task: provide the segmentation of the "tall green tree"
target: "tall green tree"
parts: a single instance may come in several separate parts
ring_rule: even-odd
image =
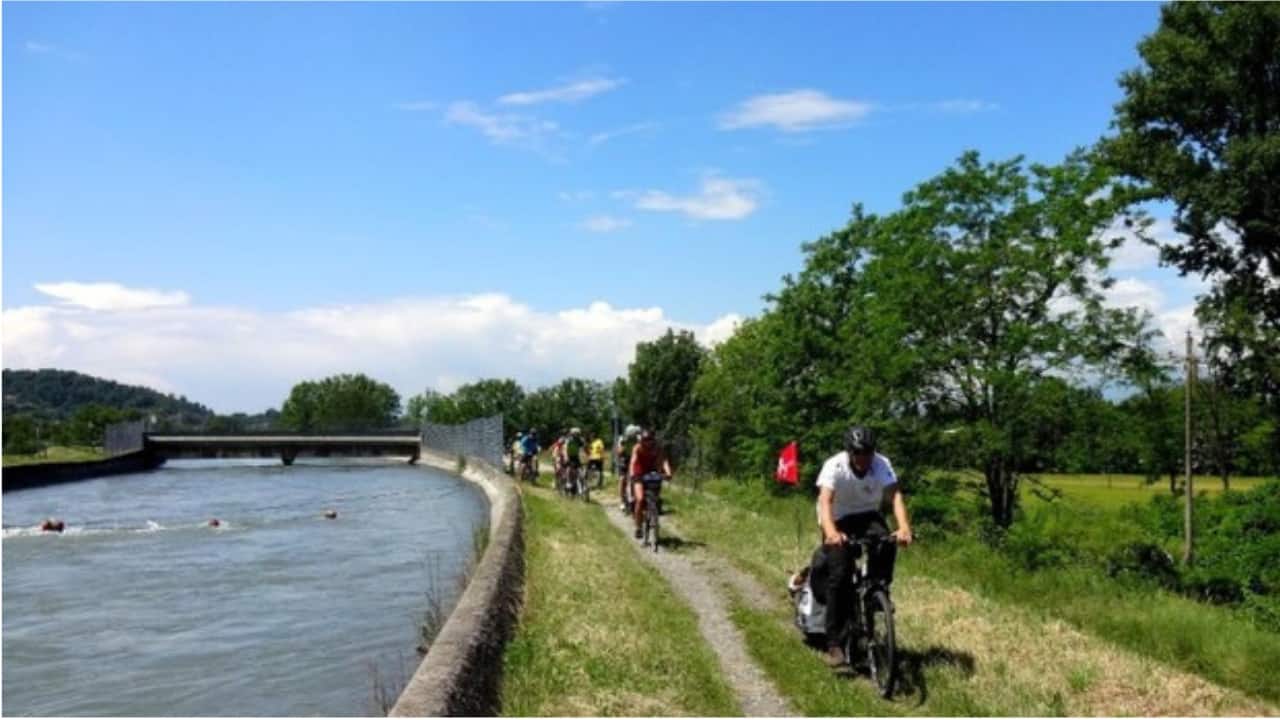
[[[318,381],[305,381],[295,385],[282,406],[279,421],[283,428],[301,432],[368,431],[390,428],[396,425],[400,409],[400,398],[392,387],[362,374],[341,374]]]
[[[503,415],[504,437],[511,438],[523,423],[523,408],[525,397],[525,390],[513,379],[485,379],[472,383],[463,385],[451,395],[464,421],[499,414]]]
[[[865,260],[855,309],[846,325],[848,336],[862,341],[852,356],[864,363],[899,363],[922,401],[940,404],[965,423],[971,459],[983,472],[993,520],[1003,527],[1013,522],[1021,465],[1029,448],[1028,412],[1036,384],[1053,375],[1095,373],[1107,376],[1151,372],[1146,318],[1136,310],[1110,307],[1103,302],[1109,251],[1122,241],[1105,233],[1126,211],[1125,199],[1112,191],[1110,174],[1079,151],[1057,166],[1025,165],[1021,158],[984,164],[976,152],[968,152],[951,168],[906,194],[903,209],[889,218]]]
[[[1256,391],[1270,398],[1273,412],[1280,415],[1280,4],[1213,2],[1172,2],[1162,7],[1159,28],[1137,45],[1143,64],[1118,79],[1125,94],[1115,110],[1115,136],[1102,140],[1101,147],[1110,163],[1136,181],[1137,198],[1169,200],[1175,204],[1174,226],[1185,238],[1162,245],[1162,259],[1185,272],[1212,277],[1214,286],[1197,311],[1214,319],[1216,336],[1245,348],[1252,360],[1240,368],[1249,371]]]
[[[694,415],[692,391],[707,351],[696,340],[692,332],[684,331],[676,332],[669,328],[666,333],[654,341],[637,343],[635,358],[628,368],[627,387],[627,413],[635,422],[659,432],[677,458],[686,451],[687,441]]]

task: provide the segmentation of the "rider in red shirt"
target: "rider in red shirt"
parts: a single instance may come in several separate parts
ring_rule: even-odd
[[[669,480],[673,474],[669,461],[658,442],[653,431],[648,429],[642,432],[640,441],[633,450],[630,462],[630,476],[633,482],[635,537],[641,539],[645,508],[644,497],[645,489],[643,479],[646,474],[657,472]]]

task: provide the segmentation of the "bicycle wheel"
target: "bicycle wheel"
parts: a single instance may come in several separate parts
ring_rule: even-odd
[[[896,661],[896,644],[892,605],[887,592],[883,589],[876,589],[867,595],[865,608],[866,618],[868,661],[871,678],[876,685],[881,697],[887,699],[892,695],[896,681],[897,670]]]
[[[659,515],[656,496],[651,490],[646,492],[645,500],[646,502],[646,544],[650,544],[654,553],[658,552],[659,547]]]

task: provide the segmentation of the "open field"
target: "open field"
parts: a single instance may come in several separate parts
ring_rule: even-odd
[[[1037,484],[1060,491],[1065,498],[1080,501],[1101,509],[1114,510],[1133,503],[1144,503],[1157,496],[1170,494],[1167,476],[1150,483],[1145,476],[1134,474],[1087,474],[1042,473],[1033,475],[1028,474],[1021,485],[1021,497],[1028,508],[1043,503],[1036,491]],[[1223,491],[1221,477],[1212,475],[1194,475],[1193,487],[1196,494],[1220,495]],[[1243,492],[1257,487],[1269,478],[1260,477],[1232,476],[1229,481],[1231,490]],[[983,477],[975,471],[947,471],[969,482],[982,483]],[[1177,479],[1179,490],[1184,480],[1181,475]]]
[[[1112,475],[1056,474],[1043,474],[1038,477],[1047,486],[1061,490],[1065,496],[1105,508],[1117,508],[1130,503],[1144,503],[1156,495],[1169,495],[1168,477],[1149,484],[1144,476],[1121,474]],[[1224,490],[1220,477],[1199,475],[1193,477],[1193,488],[1196,493],[1219,494]],[[1232,491],[1245,491],[1259,486],[1267,478],[1251,477],[1232,477],[1229,482]],[[1023,497],[1031,501],[1034,497],[1029,491]],[[1181,488],[1183,478],[1179,476],[1178,483]]]
[[[97,460],[105,458],[105,453],[98,448],[79,446],[69,447],[51,446],[43,453],[27,455],[3,454],[3,466],[25,465],[40,463],[75,462]]]

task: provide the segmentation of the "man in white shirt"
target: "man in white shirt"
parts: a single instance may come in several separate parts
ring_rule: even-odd
[[[828,665],[837,667],[847,662],[839,639],[847,618],[853,558],[846,543],[850,539],[881,537],[890,534],[880,509],[888,494],[899,529],[892,534],[900,545],[909,545],[913,539],[905,503],[898,487],[896,476],[888,458],[875,452],[875,436],[868,427],[854,426],[847,431],[844,439],[845,451],[830,457],[824,464],[817,480],[819,491],[817,513],[823,536],[826,576],[825,588],[814,588],[820,594],[825,589],[827,653],[825,659]]]

